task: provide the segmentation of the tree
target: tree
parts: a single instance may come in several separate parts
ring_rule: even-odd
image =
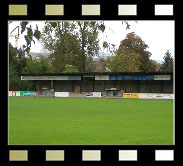
[[[26,58],[25,53],[22,49],[18,49],[13,47],[11,43],[9,43],[9,90],[13,91],[14,90],[23,90],[22,87],[21,79],[20,76],[24,69],[24,68],[27,64],[27,62],[28,58]]]
[[[92,21],[85,21],[83,22],[79,21],[77,23],[79,27],[79,32],[78,34],[80,43],[81,53],[81,72],[85,72],[86,70],[86,63],[87,59],[96,56],[98,56],[99,46],[99,41],[98,37],[99,31],[99,26],[98,22]]]
[[[33,28],[30,22],[28,21],[21,21],[19,26],[15,27],[10,34],[16,30],[17,28],[18,30],[18,36],[21,35],[24,33],[24,38],[26,42],[26,45],[23,45],[24,51],[28,53],[30,52],[30,50],[32,42],[35,44],[35,40],[39,40],[41,37],[41,31],[39,29],[37,24],[36,23],[36,28]],[[99,24],[98,29],[103,32],[104,32],[106,28],[104,22],[105,21],[101,21]],[[51,21],[49,25],[49,27],[55,28],[56,26],[57,28],[57,22],[53,21]],[[128,21],[121,21],[121,22],[126,24],[126,30],[130,29],[130,23],[129,25]],[[45,24],[45,28],[49,29],[48,28],[47,25],[48,25],[46,21]],[[107,46],[106,46],[107,48],[110,44],[109,42],[109,45],[106,41]],[[11,22],[13,21],[9,21],[9,24],[13,23]],[[138,22],[136,21],[135,21],[136,23]],[[21,30],[21,34],[20,33]],[[26,35],[25,33],[26,31]]]
[[[173,72],[173,57],[172,57],[170,52],[169,51],[168,49],[167,52],[165,54],[164,58],[162,59],[164,59],[161,69],[163,71]]]
[[[125,39],[121,41],[120,45],[117,51],[116,52],[117,55],[126,56],[131,56],[131,58],[134,58],[135,62],[137,59],[138,63],[138,71],[143,72],[150,72],[155,71],[155,68],[151,60],[150,59],[151,54],[148,50],[147,52],[148,45],[138,36],[133,32],[129,33],[128,33]],[[129,61],[129,65],[134,65],[134,62],[133,64],[131,59],[130,61],[130,57],[126,57]]]
[[[38,74],[51,73],[52,71],[51,67],[49,63],[49,60],[48,59],[44,57],[41,57],[37,59],[29,59],[27,63],[27,66],[25,66],[23,73],[34,74]]]
[[[106,61],[106,66],[109,71],[114,72],[140,72],[141,61],[138,59],[140,59],[138,54],[131,53],[125,50],[121,52],[116,52],[115,56],[108,57]]]
[[[173,72],[173,70],[174,60],[172,59],[173,60],[169,60],[167,72]]]
[[[65,65],[65,70],[62,72],[69,73],[79,72],[76,67],[68,64]]]
[[[20,24],[21,33],[22,35],[25,31],[26,33],[24,36],[25,42],[26,40],[26,45],[23,45],[24,50],[25,49],[24,51],[28,53],[30,52],[30,50],[32,42],[35,44],[35,39],[39,40],[41,35],[41,32],[39,30],[37,25],[36,24],[36,29],[33,29],[31,24],[28,24],[31,22],[26,21],[22,21]]]
[[[9,66],[9,89],[10,91],[14,91],[21,90],[21,81],[20,76],[18,76],[17,72],[14,65],[11,63]]]
[[[160,72],[161,70],[161,64],[157,62],[156,61],[151,59],[152,60],[150,60],[154,69],[154,71]]]
[[[16,29],[18,29],[18,35],[24,35],[24,40],[25,38],[26,43],[23,47],[23,51],[28,53],[30,52],[31,44],[34,43],[35,45],[35,40],[40,40],[42,37],[43,44],[46,49],[50,50],[51,54],[50,59],[52,63],[52,67],[54,71],[59,73],[63,72],[65,64],[69,64],[77,67],[80,72],[84,72],[88,69],[87,65],[91,58],[98,55],[99,46],[98,45],[99,41],[98,40],[98,35],[99,31],[104,32],[106,28],[104,21],[65,21],[60,22],[52,21],[46,21],[45,24],[44,31],[42,32],[38,29],[38,25],[36,23],[36,28],[32,28],[31,22],[26,21],[22,21],[19,26],[15,27],[12,33]],[[109,42],[105,42],[104,47],[109,49],[113,47],[113,44],[107,43]],[[126,29],[130,29],[130,25],[129,25],[128,21],[120,21],[126,24]],[[69,44],[65,47],[62,46],[67,43]],[[57,45],[59,39],[61,42]],[[13,22],[11,21],[8,23],[10,24]]]
[[[101,29],[101,25],[98,24],[98,22],[92,21],[63,21],[59,22],[55,22],[55,27],[53,27],[53,22],[47,22],[47,26],[44,28],[41,39],[44,47],[52,52],[50,58],[52,65],[53,68],[55,72],[63,72],[66,64],[72,65],[77,67],[78,71],[83,72],[87,71],[86,70],[86,65],[87,59],[98,55],[99,47],[99,42],[98,38],[99,30],[99,26]]]
[[[22,31],[20,35],[24,35],[26,43],[23,47],[23,52],[29,53],[31,47],[32,41],[35,45],[35,40],[39,40],[42,39],[43,44],[47,50],[49,50],[51,54],[50,59],[53,71],[59,73],[64,71],[66,64],[74,66],[81,72],[89,71],[93,68],[87,66],[91,60],[91,57],[98,56],[99,44],[98,35],[100,31],[104,32],[106,28],[104,21],[63,21],[59,22],[53,21],[46,21],[44,29],[42,32],[38,29],[38,24],[35,29],[32,27],[31,22],[26,21],[22,21],[18,27],[18,34],[19,36],[19,30]],[[106,42],[106,47],[104,43],[104,47],[110,48],[114,47],[114,45]],[[126,25],[126,29],[130,29],[130,26],[127,21],[122,21],[122,25],[124,22]],[[17,28],[16,27],[12,32]]]
[[[23,70],[26,65],[27,61],[28,58],[26,58],[25,53],[21,48],[19,49],[13,47],[11,43],[9,43],[9,64],[12,64],[14,67],[17,73],[20,74]]]
[[[65,69],[65,65],[67,64],[78,67],[77,63],[79,62],[79,53],[80,49],[79,46],[79,42],[75,33],[74,34],[75,24],[72,22],[69,21],[65,22],[56,22],[57,26],[53,27],[52,24],[54,23],[50,22],[47,22],[42,33],[41,41],[45,49],[48,49],[51,53],[49,59],[54,72],[56,73],[60,73],[64,71]]]
[[[15,64],[15,60],[18,53],[18,51],[16,47],[15,49],[11,43],[9,43],[9,44],[9,64]]]

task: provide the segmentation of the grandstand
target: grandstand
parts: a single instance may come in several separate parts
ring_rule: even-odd
[[[144,73],[140,72],[136,73],[132,72],[124,73],[112,73],[110,72],[96,73],[62,73],[58,74],[54,73],[44,74],[25,74],[21,75],[22,85],[24,80],[35,81],[35,91],[37,91],[39,95],[50,95],[54,92],[72,92],[72,95],[81,94],[89,92],[103,92],[105,96],[106,89],[111,89],[116,90],[114,89],[122,90],[123,93],[164,93],[173,94],[173,72],[152,72]]]

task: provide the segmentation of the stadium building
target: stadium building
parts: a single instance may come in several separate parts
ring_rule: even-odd
[[[103,92],[104,95],[108,94],[111,95],[109,90],[115,91],[114,96],[117,95],[118,97],[118,91],[126,93],[164,93],[173,94],[173,72],[152,72],[144,73],[140,72],[122,73],[114,73],[110,72],[96,73],[66,73],[54,74],[56,73],[48,74],[25,74],[21,75],[22,85],[24,81],[34,81],[35,85],[35,91],[37,91],[38,95],[50,95],[55,92],[71,92],[72,95],[77,94],[81,94],[91,92]]]

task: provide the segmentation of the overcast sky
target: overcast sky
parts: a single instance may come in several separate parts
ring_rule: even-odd
[[[121,40],[125,39],[126,35],[131,32],[135,32],[135,34],[139,36],[149,47],[150,48],[146,49],[152,53],[151,59],[157,60],[161,60],[162,61],[165,54],[168,49],[173,57],[174,57],[174,42],[175,36],[174,25],[174,21],[138,21],[137,19],[137,23],[134,21],[129,21],[130,26],[130,30],[126,30],[126,26],[121,20],[119,21],[104,21],[106,28],[105,34],[101,33],[99,37],[100,39],[100,45],[101,51],[103,51],[107,53],[107,49],[103,50],[102,45],[103,41],[106,41],[116,45],[116,48],[118,48]],[[36,45],[32,44],[31,51],[32,52],[41,52],[42,47],[40,43],[36,40]],[[31,24],[34,28],[37,23],[40,31],[44,26],[44,24],[41,20],[40,22],[36,21]],[[19,47],[24,44],[26,43],[24,39],[24,34],[22,34],[19,39],[18,41],[18,45]],[[15,27],[19,25],[19,22],[14,22],[9,25],[9,32],[11,32]],[[15,47],[15,40],[12,36],[11,38],[10,36],[9,40]],[[16,31],[15,30],[14,34],[18,32]]]

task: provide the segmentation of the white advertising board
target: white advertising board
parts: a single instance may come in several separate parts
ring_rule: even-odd
[[[169,75],[154,75],[154,80],[170,80],[171,78],[171,76]]]
[[[69,92],[55,92],[55,97],[69,97]]]
[[[81,76],[68,76],[68,80],[81,80]]]
[[[16,96],[20,96],[20,91],[16,91]]]
[[[86,97],[90,97],[101,98],[102,97],[102,93],[100,92],[90,92],[86,94]]]
[[[21,80],[81,80],[81,76],[21,76]]]
[[[166,94],[152,93],[139,93],[139,98],[142,99],[174,99],[174,94]]]
[[[95,80],[109,80],[109,75],[96,75],[95,78]]]
[[[9,91],[9,96],[20,96],[20,91]]]
[[[93,78],[95,76],[93,75],[83,75],[84,78]]]
[[[9,91],[9,96],[12,96],[12,91]]]

